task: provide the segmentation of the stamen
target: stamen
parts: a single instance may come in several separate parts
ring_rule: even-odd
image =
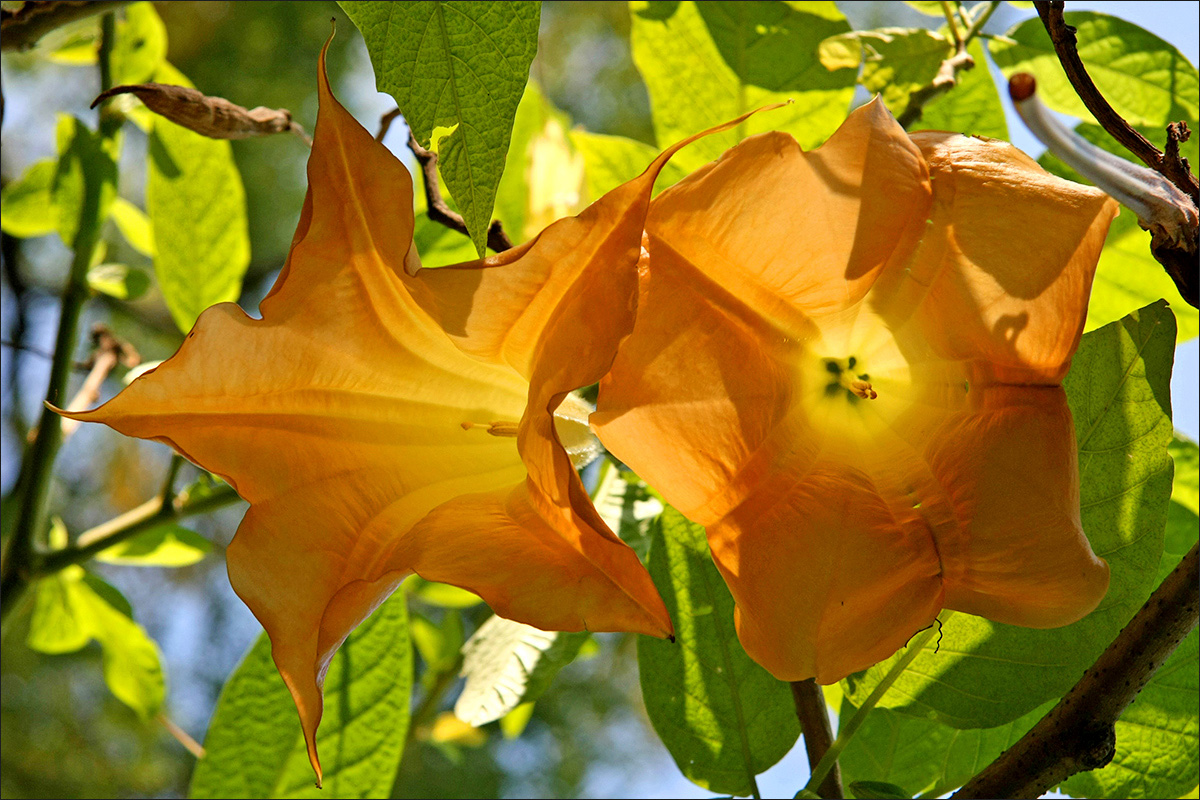
[[[853,393],[860,398],[865,399],[876,399],[878,395],[869,382],[859,379],[853,379],[850,384],[850,388]]]
[[[514,422],[504,421],[495,421],[487,424],[486,432],[491,435],[501,437],[516,437],[518,433],[519,424]],[[484,427],[483,425],[467,421],[463,421],[460,426],[465,430],[470,430],[474,428]]]
[[[1190,199],[1161,174],[1114,155],[1090,143],[1058,121],[1036,97],[1036,80],[1028,73],[1018,73],[1009,80],[1009,91],[1017,112],[1030,130],[1052,153],[1120,202],[1136,213],[1143,228],[1164,234],[1175,245],[1182,245],[1186,239],[1186,230],[1197,226],[1197,212]]]

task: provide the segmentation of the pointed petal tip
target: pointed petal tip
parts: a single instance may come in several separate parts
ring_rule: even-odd
[[[73,411],[61,408],[54,405],[48,401],[43,401],[44,407],[60,416],[70,419],[80,421],[86,421],[88,417],[95,410],[81,411]]]

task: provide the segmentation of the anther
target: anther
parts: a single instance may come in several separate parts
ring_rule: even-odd
[[[1027,73],[1018,73],[1009,80],[1009,91],[1016,110],[1032,133],[1055,155],[1135,213],[1142,227],[1179,245],[1187,239],[1186,230],[1194,230],[1197,224],[1197,211],[1190,199],[1173,184],[1159,173],[1133,163],[1093,145],[1059,122],[1037,98],[1035,78]]]
[[[489,423],[486,427],[486,432],[491,435],[501,437],[516,437],[518,433],[519,424],[514,422],[504,421],[496,421]],[[471,430],[475,428],[484,427],[483,425],[467,421],[463,421],[460,426],[465,430]]]
[[[850,387],[851,391],[857,396],[863,399],[876,399],[878,395],[869,382],[859,379],[851,380]]]

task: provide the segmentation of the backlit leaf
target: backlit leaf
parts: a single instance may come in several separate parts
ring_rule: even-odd
[[[975,68],[958,72],[956,86],[926,106],[920,119],[911,126],[910,130],[943,130],[1007,140],[1008,132],[1003,106],[995,81],[991,76],[980,40],[973,40],[968,47],[968,51],[975,61]]]
[[[127,200],[118,196],[114,200],[110,210],[110,215],[117,228],[128,243],[141,254],[151,257],[155,255],[152,226],[148,216],[139,208]]]
[[[588,197],[597,198],[641,173],[657,154],[657,150],[648,144],[624,137],[594,133],[582,130],[570,131],[570,139],[583,156],[585,168],[585,178]],[[671,161],[664,167],[655,186],[656,194],[687,176],[685,170]]]
[[[663,504],[635,474],[620,470],[614,463],[606,462],[602,468],[593,501],[603,520],[625,543],[631,546],[644,562],[649,547],[652,521],[665,510]]]
[[[1051,709],[1051,702],[1009,723],[990,729],[959,730],[929,718],[916,717],[883,708],[872,709],[839,758],[844,782],[851,784],[858,781],[889,781],[905,787],[921,797],[937,797],[956,789],[984,768],[1017,740]],[[846,703],[841,706],[839,720],[843,727],[856,708]]]
[[[150,2],[138,2],[127,6],[124,11],[123,19],[118,22],[115,41],[111,57],[113,85],[138,84],[153,80],[166,55],[167,41],[165,25]]]
[[[817,45],[824,39],[851,30],[849,25],[833,3],[808,3],[799,8],[778,2],[726,2],[647,5],[632,3],[632,57],[646,84],[650,96],[652,120],[659,145],[674,141],[767,104],[792,101],[792,105],[750,118],[729,133],[712,135],[681,152],[673,161],[687,171],[716,158],[743,137],[767,130],[782,129],[794,135],[805,150],[821,144],[846,117],[853,94],[856,74],[852,69],[827,70],[817,58]]]
[[[270,656],[270,641],[263,633],[224,687],[204,742],[206,754],[195,766],[189,797],[295,798],[300,797],[388,797],[407,734],[412,673],[412,649],[409,641],[405,593],[399,591],[383,604],[347,638],[330,665],[325,684],[325,712],[317,738],[323,757],[325,789],[316,789],[293,701]]]
[[[1073,416],[1079,450],[1082,524],[1095,553],[1108,561],[1111,571],[1110,590],[1098,609],[1077,623],[1060,629],[1038,630],[1008,626],[959,612],[947,620],[940,648],[930,642],[879,703],[921,716],[932,714],[945,723],[958,728],[993,727],[1013,720],[1070,688],[1148,597],[1158,571],[1171,486],[1171,461],[1166,448],[1172,437],[1169,390],[1175,338],[1174,317],[1161,301],[1083,337],[1064,384]],[[844,681],[848,699],[860,704],[893,662],[894,657]]]
[[[96,559],[107,563],[140,566],[182,567],[199,562],[213,549],[208,540],[177,524],[165,524],[124,541],[97,554]]]
[[[155,115],[149,139],[147,211],[151,221],[156,249],[155,271],[168,308],[181,331],[188,332],[202,310],[215,303],[237,300],[250,255],[244,188],[228,142],[206,138]],[[189,80],[165,62],[155,77],[158,82],[190,86]]]
[[[710,556],[704,530],[670,507],[654,522],[648,566],[676,626],[676,643],[644,636],[638,638],[640,680],[647,711],[653,726],[686,778],[715,793],[750,795],[756,775],[773,765],[791,749],[800,732],[789,687],[747,657],[737,638],[733,621],[734,602]]]
[[[1196,69],[1178,49],[1137,25],[1109,15],[1086,11],[1065,13],[1064,18],[1067,24],[1076,28],[1079,55],[1100,92],[1123,118],[1134,125],[1161,127],[1180,119],[1195,123],[1200,102],[1200,80]],[[1007,79],[1017,72],[1033,73],[1038,83],[1038,96],[1052,109],[1089,121],[1093,119],[1066,77],[1041,19],[1034,17],[1012,27],[1005,36],[989,40],[989,52]]]
[[[574,659],[582,644],[590,635],[585,632],[574,633],[548,632],[494,615],[481,625],[462,648],[463,658],[462,674],[466,682],[454,709],[455,716],[471,725],[480,726],[503,717],[523,704],[535,701],[546,689],[560,670]]]
[[[877,30],[855,31],[827,40],[820,45],[821,62],[830,68],[851,66],[856,68],[861,61],[863,66],[860,82],[869,92],[881,94],[885,103],[894,114],[899,115],[907,106],[911,93],[928,83],[936,74],[942,61],[953,53],[953,47],[950,41],[939,33],[921,28],[882,28]]]
[[[31,238],[55,232],[58,219],[57,210],[53,202],[52,187],[58,163],[53,158],[33,163],[18,179],[6,184],[0,194],[0,228],[5,233],[18,238]]]
[[[45,653],[56,654],[76,651],[95,639],[102,647],[105,682],[116,697],[144,718],[152,717],[163,704],[165,685],[158,648],[141,627],[130,617],[128,603],[115,588],[77,566],[72,566],[39,582],[36,588],[34,612],[27,642],[31,648]]]
[[[439,169],[467,225],[478,252],[482,256],[508,148],[514,117],[528,78],[529,67],[536,52],[540,4],[535,2],[448,2],[345,2],[341,7],[363,33],[375,72],[377,89],[392,94],[419,142],[428,147],[435,127],[442,126],[455,129],[438,145]]]
[[[141,270],[117,263],[102,263],[90,268],[87,274],[87,283],[92,290],[121,300],[130,300],[138,298],[146,292],[150,285],[150,277]]]
[[[1197,630],[1193,629],[1123,713],[1116,725],[1116,750],[1111,763],[1104,768],[1075,775],[1065,785],[1065,790],[1075,797],[1098,798],[1152,798],[1181,796],[1200,779],[1200,689],[1198,685],[1200,651]],[[1200,538],[1200,521],[1194,509],[1196,486],[1196,444],[1175,438],[1170,447],[1176,465],[1175,488],[1169,510],[1164,550],[1159,569],[1159,582],[1166,577]]]

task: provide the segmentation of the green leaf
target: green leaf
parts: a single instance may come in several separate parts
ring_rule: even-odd
[[[426,667],[421,684],[428,690],[437,679],[437,674],[455,670],[459,661],[459,652],[464,640],[464,634],[461,614],[455,610],[449,610],[442,616],[440,624],[436,624],[420,613],[416,613],[411,616],[409,624],[411,637]]]
[[[462,647],[463,660],[462,673],[466,682],[454,708],[454,713],[460,720],[477,727],[506,716],[523,704],[535,701],[549,686],[560,670],[573,661],[583,643],[591,635],[586,632],[549,632],[494,615],[483,623]]]
[[[375,72],[377,89],[392,94],[418,141],[429,147],[435,126],[455,129],[439,145],[439,169],[464,219],[479,256],[483,254],[497,190],[502,175],[514,119],[537,47],[540,4],[535,2],[466,2],[462,1],[397,3],[373,1],[340,3],[344,11],[363,33]]]
[[[1005,140],[1009,139],[1003,106],[996,84],[989,71],[980,40],[973,40],[968,46],[968,51],[975,61],[976,66],[972,69],[959,72],[956,86],[924,108],[922,117],[912,126],[912,130],[939,130],[954,131],[973,136],[983,136]]]
[[[201,312],[214,303],[237,300],[250,255],[244,188],[228,141],[208,139],[156,115],[149,139],[147,206],[156,248],[155,269],[166,304],[181,331],[188,332]],[[190,82],[171,65],[164,63],[157,74],[158,82],[190,86]]]
[[[27,644],[31,649],[48,654],[59,654],[77,651],[87,645],[92,639],[92,623],[89,607],[82,597],[79,588],[83,571],[82,567],[72,566],[36,582],[34,593],[34,604]]]
[[[936,17],[944,17],[944,8],[941,0],[905,0],[905,4],[924,15]]]
[[[1200,661],[1200,642],[1195,627],[1160,668],[1121,716],[1116,725],[1116,750],[1111,763],[1102,769],[1078,774],[1069,779],[1063,788],[1073,796],[1087,798],[1144,798],[1181,797],[1200,780]],[[1200,538],[1200,520],[1194,510],[1173,499],[1170,505],[1164,551],[1159,568],[1159,582],[1167,576]],[[1184,478],[1194,493],[1196,485],[1195,461],[1197,445],[1188,441],[1190,452],[1181,454],[1192,459],[1190,477],[1185,463]],[[1171,443],[1174,451],[1183,443],[1177,438]],[[1176,486],[1180,477],[1177,465]]]
[[[943,795],[959,787],[989,764],[1022,736],[1049,711],[1054,703],[1048,703],[1012,722],[995,728],[959,730],[929,718],[916,717],[883,708],[874,708],[849,742],[839,759],[844,781],[849,784],[869,780],[885,780],[914,789],[917,797],[935,797]],[[839,719],[843,726],[856,709],[849,702],[842,704]]]
[[[195,766],[188,797],[294,798],[299,797],[388,797],[399,762],[408,729],[412,666],[405,593],[397,592],[351,633],[331,662],[325,681],[324,717],[317,736],[324,772],[324,790],[315,787],[293,701],[271,658],[269,638],[263,634],[224,686],[205,740],[205,755]]]
[[[1076,27],[1079,55],[1100,92],[1119,115],[1135,126],[1164,127],[1167,123],[1183,119],[1195,126],[1200,95],[1200,81],[1196,68],[1172,45],[1134,24],[1105,14],[1083,11],[1064,14],[1066,24]],[[1035,17],[1012,27],[1005,38],[990,39],[988,50],[1007,79],[1017,72],[1033,73],[1038,82],[1038,96],[1052,109],[1089,121],[1093,119],[1066,77],[1041,20]]]
[[[153,80],[166,55],[167,47],[167,38],[165,25],[150,2],[138,2],[125,7],[123,20],[118,22],[111,60],[113,85],[141,84]]]
[[[570,131],[569,135],[575,146],[583,156],[585,168],[585,178],[588,195],[594,201],[621,184],[642,173],[659,152],[650,145],[626,137],[598,134],[578,129]],[[672,160],[666,164],[655,183],[655,194],[676,183],[687,175],[686,171]]]
[[[945,624],[940,649],[929,643],[879,703],[917,715],[934,715],[941,721],[957,728],[992,727],[1012,721],[1043,702],[1060,696],[1076,681],[1145,600],[1153,586],[1163,548],[1163,536],[1171,487],[1171,461],[1166,448],[1172,437],[1169,393],[1175,334],[1174,317],[1161,301],[1084,336],[1064,384],[1073,416],[1079,451],[1081,520],[1095,554],[1107,560],[1111,571],[1109,592],[1096,611],[1072,625],[1052,630],[1033,630],[996,623],[963,613],[954,613]],[[846,680],[846,695],[854,704],[861,704],[897,656]]]
[[[846,117],[853,97],[856,74],[853,69],[826,70],[817,57],[817,45],[824,39],[851,30],[849,25],[833,3],[807,3],[801,9],[777,2],[681,2],[673,10],[634,2],[632,6],[632,56],[647,86],[658,145],[665,146],[766,104],[794,101],[791,105],[752,117],[733,131],[710,135],[686,148],[672,159],[687,172],[718,157],[728,148],[748,135],[778,128],[792,134],[806,150],[820,145]]]
[[[849,788],[852,796],[858,800],[908,800],[913,796],[900,786],[890,783],[879,781],[868,781],[864,780],[851,782]]]
[[[500,719],[499,723],[503,737],[510,740],[518,738],[527,726],[532,716],[535,703],[529,702],[520,705]]]
[[[483,601],[479,596],[462,588],[446,584],[426,581],[418,576],[414,575],[406,580],[405,587],[413,596],[426,603],[444,608],[459,609],[474,607]]]
[[[1133,309],[1159,298],[1167,298],[1178,322],[1177,336],[1180,343],[1195,338],[1200,330],[1200,318],[1196,309],[1183,300],[1174,283],[1150,252],[1150,234],[1139,227],[1135,214],[1123,206],[1111,227],[1102,251],[1089,304],[1086,330],[1093,330],[1119,318]]]
[[[879,93],[890,110],[898,115],[907,107],[911,93],[929,83],[935,76],[943,60],[954,51],[950,41],[939,33],[921,28],[882,28],[876,30],[856,31],[829,39],[821,43],[819,51],[822,63],[828,68],[857,67],[861,61],[863,68],[860,82],[870,92]]]
[[[58,213],[51,190],[57,169],[57,160],[47,159],[33,164],[16,180],[4,186],[0,194],[0,228],[5,233],[18,238],[30,238],[49,234],[57,229]]]
[[[570,118],[547,100],[534,80],[527,84],[516,113],[508,155],[496,198],[496,215],[513,241],[519,243],[532,238],[555,220],[577,213],[588,204],[583,189],[583,161],[568,133],[571,127]]]
[[[791,749],[800,732],[789,687],[750,659],[739,644],[734,625],[734,602],[710,555],[703,527],[691,523],[678,512],[668,507],[653,525],[649,569],[676,627],[676,643],[644,636],[637,638],[640,679],[647,712],[654,728],[686,778],[711,791],[746,796],[755,788],[755,776],[773,765]]]
[[[460,233],[429,219],[427,213],[421,212],[415,217],[414,242],[420,255],[422,265],[427,268],[432,268],[474,260],[478,255],[471,240]]]
[[[1200,489],[1198,489],[1198,478],[1200,478],[1200,454],[1197,443],[1184,438],[1177,434],[1168,447],[1175,466],[1172,494],[1172,500],[1195,513],[1200,513]]]
[[[152,225],[146,213],[127,200],[118,196],[114,200],[110,210],[110,216],[117,228],[128,243],[137,251],[143,255],[153,258],[155,254]]]
[[[83,239],[94,239],[100,233],[94,221],[104,221],[108,216],[110,207],[116,196],[117,167],[114,154],[120,148],[115,140],[107,141],[76,118],[60,114],[57,130],[59,158],[51,186],[51,207],[57,210],[56,228],[65,244],[75,250],[87,245]]]
[[[87,283],[92,290],[121,300],[133,300],[143,295],[150,288],[150,277],[143,271],[123,264],[111,263],[102,263],[90,268],[87,274]]]
[[[140,566],[182,567],[199,562],[213,549],[208,540],[181,526],[171,523],[149,530],[100,552],[95,558],[106,563]]]
[[[129,604],[115,588],[77,566],[72,566],[39,582],[36,589],[34,614],[27,643],[32,649],[53,654],[72,652],[81,648],[94,639],[102,645],[104,680],[116,697],[144,718],[152,717],[162,705],[165,693],[165,684],[158,647],[129,615]]]

